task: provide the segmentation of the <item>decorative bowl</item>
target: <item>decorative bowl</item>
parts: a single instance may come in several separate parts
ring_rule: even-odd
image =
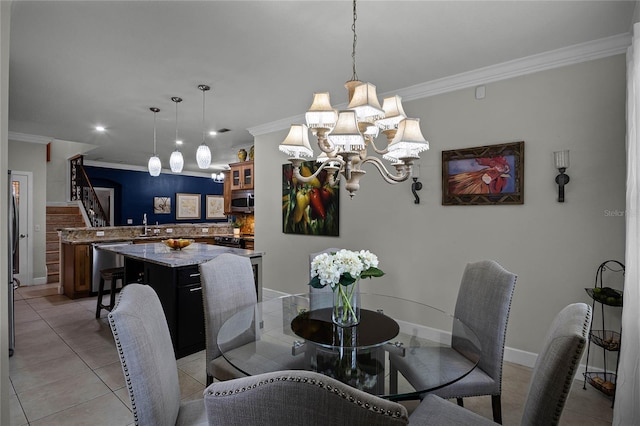
[[[180,239],[172,239],[162,240],[162,243],[169,247],[170,249],[175,250],[180,250],[188,246],[194,242],[192,241],[194,240],[178,238]]]

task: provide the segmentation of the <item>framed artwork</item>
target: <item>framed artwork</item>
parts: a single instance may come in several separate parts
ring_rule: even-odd
[[[321,171],[318,176],[307,183],[301,182],[293,176],[293,167],[290,163],[283,165],[282,186],[282,225],[283,233],[296,234],[330,236],[339,236],[339,183],[331,185],[328,178],[328,174],[326,170]],[[302,164],[300,173],[304,176],[310,176],[316,172],[319,166],[315,161],[307,161]]]
[[[200,202],[201,195],[199,194],[176,193],[176,220],[196,219],[200,219],[201,215]]]
[[[154,210],[154,214],[171,214],[171,197],[154,197],[154,203],[153,201]]]
[[[524,141],[509,143],[446,151],[442,151],[442,205],[452,205],[524,204],[523,190],[524,184]]]
[[[206,195],[206,219],[223,219],[226,217],[224,213],[224,197],[221,195]]]

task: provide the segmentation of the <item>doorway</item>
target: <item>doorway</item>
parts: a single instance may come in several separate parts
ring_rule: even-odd
[[[102,187],[94,187],[94,190],[101,206],[108,217],[109,225],[114,227],[114,188]]]
[[[12,185],[16,196],[16,202],[18,209],[19,229],[19,240],[17,254],[14,265],[14,277],[19,280],[22,285],[29,285],[33,282],[31,257],[32,249],[32,237],[30,232],[32,224],[32,212],[31,208],[32,202],[31,196],[32,190],[31,186],[32,182],[32,172],[12,171],[11,174]]]

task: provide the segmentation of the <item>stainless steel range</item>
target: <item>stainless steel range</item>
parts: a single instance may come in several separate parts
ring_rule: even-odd
[[[216,245],[218,245],[236,248],[245,248],[245,240],[240,237],[218,235],[213,237]]]

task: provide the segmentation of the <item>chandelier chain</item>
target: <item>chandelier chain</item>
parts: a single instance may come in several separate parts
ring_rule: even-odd
[[[357,42],[356,25],[357,15],[356,0],[353,0],[353,17],[352,30],[353,34],[352,57],[352,80],[358,80],[356,69],[356,48]]]

